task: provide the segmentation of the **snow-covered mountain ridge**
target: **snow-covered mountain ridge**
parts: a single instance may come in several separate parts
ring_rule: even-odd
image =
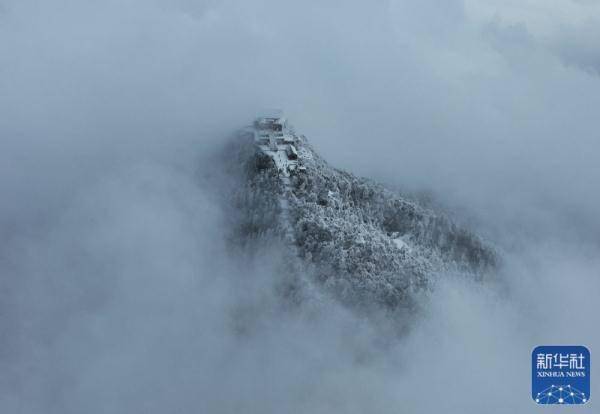
[[[432,277],[443,272],[459,272],[482,278],[494,271],[498,263],[498,256],[493,248],[467,229],[457,225],[443,213],[426,208],[372,181],[332,167],[315,151],[304,136],[298,134],[283,121],[281,126],[261,125],[258,120],[254,126],[243,131],[230,145],[228,171],[238,179],[233,198],[236,212],[234,223],[236,241],[247,245],[260,240],[277,240],[292,260],[313,269],[315,283],[347,304],[370,307],[379,305],[393,309],[410,305],[411,294],[427,287]],[[296,272],[299,264],[289,264]]]

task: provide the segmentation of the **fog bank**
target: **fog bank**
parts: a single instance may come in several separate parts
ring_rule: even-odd
[[[0,0],[0,403],[0,411],[13,413],[306,412],[395,412],[426,413],[531,412],[529,359],[531,350],[539,344],[581,344],[598,349],[598,240],[600,198],[594,184],[600,179],[597,107],[600,100],[598,33],[600,10],[596,1],[576,1],[434,1],[316,2],[153,0],[58,1]],[[222,187],[215,185],[213,156],[223,132],[248,122],[262,108],[283,107],[294,124],[332,164],[410,191],[427,191],[498,246],[503,254],[502,289],[444,275],[423,299],[424,314],[415,315],[414,329],[401,339],[355,314],[324,297],[293,311],[283,309],[274,291],[278,281],[277,252],[265,251],[261,261],[237,255],[227,247],[227,219],[220,204]],[[592,413],[598,389],[592,379],[592,399],[582,410]]]

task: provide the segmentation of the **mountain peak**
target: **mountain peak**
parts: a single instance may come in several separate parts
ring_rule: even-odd
[[[470,231],[455,224],[446,214],[429,209],[375,182],[332,167],[312,148],[305,136],[296,133],[284,116],[261,116],[238,134],[237,148],[238,156],[232,158],[237,165],[232,167],[241,183],[235,192],[235,204],[239,210],[236,237],[243,242],[264,238],[273,238],[281,241],[289,256],[312,269],[313,282],[349,305],[372,306],[378,304],[392,309],[408,305],[414,292],[428,287],[434,275],[444,272],[461,272],[480,278],[494,270],[497,264],[497,256],[494,249]]]

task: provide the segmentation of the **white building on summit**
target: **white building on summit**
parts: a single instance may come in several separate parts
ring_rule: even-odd
[[[271,115],[257,118],[254,122],[253,127],[254,142],[262,151],[273,159],[279,171],[286,177],[291,173],[297,170],[299,157],[297,146],[300,141],[288,124],[287,120],[282,116],[277,116]]]
[[[287,120],[282,117],[277,117],[269,116],[267,117],[260,117],[256,119],[254,125],[257,130],[267,131],[271,131],[275,133],[281,133],[287,129]]]

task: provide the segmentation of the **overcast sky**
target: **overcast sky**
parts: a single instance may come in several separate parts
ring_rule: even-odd
[[[600,344],[597,334],[587,332],[598,323],[598,253],[600,225],[600,115],[600,2],[595,0],[408,0],[404,1],[144,0],[0,0],[0,412],[34,413],[155,412],[282,412],[281,406],[294,406],[301,412],[396,411],[404,403],[414,412],[507,412],[529,412],[531,402],[514,397],[519,391],[528,394],[528,354],[540,342]],[[282,108],[294,124],[332,164],[410,191],[428,191],[462,217],[470,219],[505,252],[510,298],[464,282],[444,282],[431,299],[430,313],[419,330],[382,356],[371,328],[332,304],[319,324],[301,318],[267,317],[249,343],[240,344],[227,329],[229,311],[263,303],[262,289],[276,277],[269,264],[235,263],[223,245],[223,219],[212,187],[197,181],[195,170],[206,171],[220,131],[243,125],[264,108]],[[477,397],[467,402],[457,397],[464,387],[472,390],[473,374],[448,375],[465,346],[473,356],[467,371],[496,370],[501,381],[514,381],[507,403],[478,376]],[[567,316],[575,307],[585,320],[574,322]],[[548,312],[563,330],[547,329]],[[504,357],[516,361],[514,371],[506,367]],[[423,370],[430,370],[438,380],[430,383]],[[357,354],[373,357],[358,365]]]

